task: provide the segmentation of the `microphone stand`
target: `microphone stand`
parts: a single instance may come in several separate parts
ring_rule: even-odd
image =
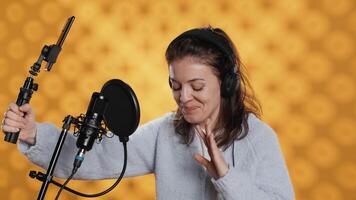
[[[70,128],[72,123],[76,121],[76,118],[72,117],[73,116],[67,115],[63,121],[63,123],[62,130],[57,143],[54,150],[53,154],[46,173],[42,182],[42,185],[38,195],[37,200],[44,200],[45,195],[49,185],[52,181],[54,170],[58,159],[65,140],[67,133]]]
[[[67,22],[56,44],[50,45],[45,45],[42,49],[40,55],[37,60],[29,70],[30,76],[27,77],[23,85],[20,89],[16,102],[17,105],[20,106],[30,102],[33,92],[38,91],[38,84],[34,82],[34,78],[39,74],[41,66],[43,61],[47,61],[46,71],[50,71],[54,63],[55,63],[60,52],[65,39],[70,29],[75,18],[73,15],[72,17],[68,18]],[[13,132],[5,132],[4,141],[11,143],[16,144],[19,136],[20,131],[12,133]]]
[[[47,170],[46,174],[32,170],[30,171],[29,175],[31,178],[35,178],[42,182],[41,188],[38,194],[37,200],[44,200],[49,184],[51,183],[68,191],[72,193],[83,197],[92,198],[101,196],[106,194],[114,189],[119,183],[123,177],[126,170],[127,162],[127,148],[126,144],[130,138],[126,137],[126,136],[119,140],[123,143],[124,151],[124,161],[122,170],[120,175],[117,179],[113,185],[104,191],[98,193],[92,194],[86,194],[72,189],[64,185],[53,180],[53,174],[63,146],[68,132],[70,130],[72,123],[76,128],[80,128],[85,122],[85,118],[82,114],[76,118],[69,115],[68,114],[63,121],[62,131],[61,132],[54,150]],[[104,132],[99,133],[98,137],[99,141],[103,134],[106,134],[106,128],[100,128]],[[75,130],[74,133],[75,135]]]
[[[55,63],[55,59],[52,59],[57,57],[59,53],[58,48],[57,46],[50,47],[46,45],[45,45],[42,50],[40,55],[37,61],[31,67],[29,72],[30,76],[27,77],[23,85],[20,89],[16,102],[17,105],[20,106],[30,102],[33,92],[38,90],[38,84],[34,82],[34,79],[38,74],[40,70],[42,62],[47,58],[48,53],[53,54],[54,51],[55,56],[51,56],[51,60],[49,60],[49,63],[54,61]],[[5,132],[5,134],[4,141],[16,144],[19,135],[19,131],[15,133]]]
[[[119,183],[123,177],[127,166],[127,143],[129,139],[129,135],[133,133],[138,126],[139,116],[139,106],[136,97],[131,88],[122,82],[113,82],[118,84],[114,85],[109,81],[111,85],[104,86],[102,90],[102,94],[95,92],[93,94],[86,113],[80,115],[76,118],[69,115],[63,120],[62,130],[52,155],[46,174],[40,173],[42,172],[30,171],[29,177],[35,178],[43,182],[37,200],[43,200],[50,183],[60,187],[60,189],[57,194],[56,199],[60,196],[62,189],[66,190],[80,196],[92,198],[101,196],[106,194],[115,188]],[[120,142],[122,142],[124,150],[124,156],[123,167],[119,177],[117,179],[113,185],[104,191],[93,194],[85,194],[66,187],[66,185],[73,177],[83,160],[85,151],[89,151],[91,149],[95,139],[102,140],[102,136],[108,136],[107,131],[110,131],[119,137]],[[107,101],[104,96],[108,91],[109,93],[113,89],[124,89],[124,95],[128,93],[131,98],[126,106],[131,106],[134,111],[134,118],[131,123],[125,123],[132,125],[126,131],[116,130],[118,126],[107,126],[107,121],[104,119],[106,112]],[[74,160],[72,172],[65,182],[61,184],[53,180],[54,171],[67,134],[73,123],[75,125],[74,136],[78,136],[77,145],[79,149],[78,153]],[[114,132],[126,133],[119,135],[115,134]],[[110,99],[114,100],[116,98],[112,97]]]

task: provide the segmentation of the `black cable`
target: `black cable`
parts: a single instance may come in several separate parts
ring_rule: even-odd
[[[59,187],[61,187],[57,194],[58,197],[60,193],[63,189],[79,196],[91,198],[102,196],[106,194],[115,188],[120,182],[126,170],[127,162],[127,145],[126,141],[123,141],[124,153],[124,161],[122,170],[120,175],[113,185],[111,186],[107,189],[102,192],[97,193],[93,194],[88,194],[82,193],[68,187],[66,187],[66,185],[70,180],[72,178],[76,171],[73,170],[73,171],[70,177],[66,180],[64,184],[61,184],[53,180],[51,182],[55,185]],[[57,196],[56,199],[57,200]]]
[[[61,185],[59,191],[58,191],[56,196],[55,199],[55,200],[59,200],[58,199],[61,193],[65,187],[73,177],[77,170],[74,170],[74,168],[71,174],[68,178],[64,183],[65,184]]]
[[[235,167],[235,144],[234,146],[235,142],[236,141],[233,141],[233,145],[232,154],[233,163],[233,167]]]

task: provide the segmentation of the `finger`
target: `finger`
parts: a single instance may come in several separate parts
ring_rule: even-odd
[[[22,115],[20,115],[12,111],[8,111],[4,117],[4,119],[8,118],[9,119],[20,122],[24,123],[25,121]]]
[[[205,135],[204,140],[207,147],[210,146],[209,137],[211,135],[213,135],[211,129],[211,122],[210,124],[211,120],[210,119],[206,119],[208,120],[204,123],[204,127],[201,129],[204,130]]]
[[[228,165],[225,160],[222,153],[218,147],[213,136],[210,136],[209,139],[210,143],[210,147],[209,154],[213,163],[216,168],[218,173],[225,173],[228,168]]]
[[[18,132],[21,130],[19,128],[11,127],[13,126],[3,125],[2,128],[3,133],[4,132],[8,132],[13,133]]]
[[[206,136],[206,132],[205,129],[203,129],[200,125],[196,125],[198,131],[203,137]]]
[[[200,125],[199,127],[201,132],[206,136],[207,134],[207,130],[206,132],[205,128],[202,128]]]
[[[27,103],[25,104],[20,107],[19,106],[19,110],[29,115],[33,114],[34,113],[32,107],[31,108],[30,104]]]
[[[210,163],[211,162],[199,154],[194,154],[194,156],[193,156],[196,161],[200,164],[206,168],[208,168]]]
[[[213,134],[212,134],[207,137],[208,148],[208,152],[211,158],[214,159],[218,157],[219,156],[221,156],[221,152],[217,145]]]
[[[208,145],[207,134],[206,136],[205,134],[201,136],[202,139],[206,147],[208,148],[209,143]]]
[[[15,121],[8,118],[7,117],[4,121],[4,125],[10,126],[16,128],[24,128],[25,126],[26,125],[22,122]]]
[[[11,111],[15,112],[15,113],[24,115],[24,113],[20,111],[18,105],[17,105],[14,103],[10,103],[9,108],[8,110]]]
[[[213,165],[214,164],[199,154],[194,154],[194,159],[200,164],[204,167],[205,167],[208,172],[212,177],[216,178],[218,177],[216,167]]]
[[[203,141],[206,147],[208,145],[206,139],[206,135],[203,133],[202,132],[199,126],[200,125],[195,125],[194,128],[199,136]]]
[[[209,119],[207,119],[206,123],[204,125],[205,132],[207,136],[211,135],[212,133],[211,126],[211,122],[210,124],[211,120]]]
[[[194,129],[198,134],[201,138],[203,138],[203,134],[201,132],[199,128],[199,125],[194,125]]]

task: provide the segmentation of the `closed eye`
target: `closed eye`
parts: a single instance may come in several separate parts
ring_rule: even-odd
[[[205,85],[203,82],[200,82],[196,81],[192,83],[191,82],[191,86],[194,91],[202,91],[204,89]]]
[[[204,87],[193,87],[195,86],[192,87],[194,91],[202,91]]]
[[[205,83],[201,81],[203,80],[201,79],[193,79],[188,81],[190,86],[191,87],[193,91],[202,91],[204,89],[205,85]],[[182,86],[180,83],[175,80],[171,78],[170,80],[172,85],[172,89],[173,91],[177,91],[181,90]]]

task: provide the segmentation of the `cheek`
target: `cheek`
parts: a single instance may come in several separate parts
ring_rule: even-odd
[[[196,94],[197,95],[197,99],[198,97],[202,102],[207,103],[211,103],[209,102],[215,101],[220,98],[220,89],[213,87],[215,88],[209,88],[206,90]]]
[[[207,111],[207,108],[209,111],[209,107],[211,107],[212,102],[216,100],[212,99],[215,98],[211,95],[206,93],[201,93],[194,95],[194,99],[196,103],[196,104],[200,105],[203,112]]]
[[[206,93],[204,93],[196,97],[197,100],[204,105],[205,109],[207,109],[214,108],[220,104],[220,95],[219,91],[210,91]]]

